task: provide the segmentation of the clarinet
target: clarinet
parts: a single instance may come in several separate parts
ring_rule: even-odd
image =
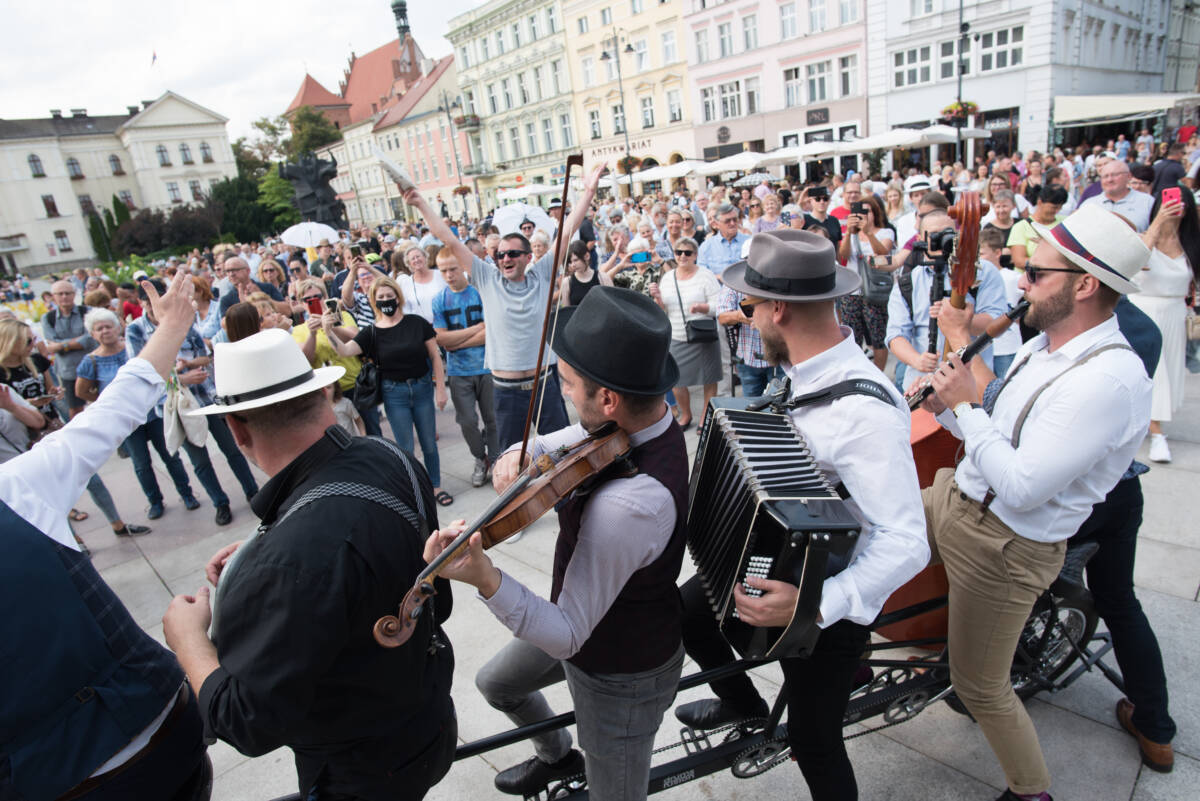
[[[993,321],[984,333],[964,348],[959,351],[960,358],[965,363],[982,351],[997,337],[1009,328],[1012,323],[1022,318],[1028,310],[1030,305],[1027,300],[1022,300],[1012,309],[1003,316]],[[910,410],[916,410],[924,400],[934,392],[931,382],[931,377],[927,376],[918,386],[916,392],[908,397],[908,403]]]

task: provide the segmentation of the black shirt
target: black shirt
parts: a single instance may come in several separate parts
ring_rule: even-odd
[[[452,598],[448,582],[440,580],[411,640],[398,648],[383,648],[374,641],[372,630],[377,618],[394,613],[421,569],[425,531],[416,531],[402,516],[377,502],[341,496],[321,498],[283,521],[278,520],[307,491],[330,482],[349,482],[385,490],[417,512],[420,492],[428,531],[437,527],[436,504],[427,474],[415,460],[408,460],[420,486],[414,488],[400,459],[386,446],[369,438],[354,438],[344,447],[328,432],[268,482],[252,500],[252,509],[270,529],[246,543],[217,599],[214,637],[220,664],[199,689],[199,703],[207,735],[220,737],[248,756],[259,756],[285,744],[295,751],[301,797],[306,797],[320,774],[323,789],[365,799],[389,799],[403,795],[395,783],[407,764],[454,722],[450,692],[454,655],[439,626],[451,613]],[[436,619],[443,648],[430,649]]]
[[[373,326],[361,328],[353,341],[358,343],[364,355],[375,362],[384,378],[395,381],[422,378],[430,372],[429,354],[425,342],[436,338],[436,334],[429,322],[417,314],[405,314],[397,325],[384,328]]]
[[[840,242],[842,235],[841,224],[839,220],[832,215],[828,215],[824,221],[818,220],[810,214],[805,213],[805,227],[813,223],[823,226],[827,231],[831,240],[836,248]]]
[[[235,286],[231,291],[223,294],[219,299],[219,314],[223,317],[231,306],[240,301],[240,295]],[[272,300],[279,301],[284,301],[283,297],[275,286],[269,283],[256,281],[251,279],[253,284],[261,291],[268,295]]]
[[[1187,174],[1186,170],[1180,161],[1165,158],[1160,160],[1153,165],[1154,177],[1151,194],[1156,195],[1163,189],[1177,186],[1180,179],[1184,178]]]

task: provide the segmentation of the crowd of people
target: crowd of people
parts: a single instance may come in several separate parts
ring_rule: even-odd
[[[247,542],[221,549],[207,566],[214,589],[175,598],[163,619],[172,654],[131,634],[121,607],[115,630],[81,587],[61,585],[62,622],[84,622],[120,668],[142,659],[152,670],[103,687],[138,700],[123,728],[101,714],[108,760],[80,759],[43,797],[118,798],[132,786],[166,799],[205,770],[190,732],[222,738],[249,755],[289,744],[295,752],[302,794],[313,799],[418,798],[449,770],[457,726],[449,696],[454,654],[440,626],[452,609],[448,578],[469,584],[514,638],[476,676],[479,692],[519,725],[553,714],[540,689],[564,679],[576,705],[579,752],[564,729],[533,737],[535,756],[499,773],[495,785],[503,792],[531,796],[550,782],[586,773],[591,796],[608,800],[644,797],[654,734],[671,705],[685,653],[711,668],[730,659],[696,579],[679,588],[689,490],[685,434],[699,430],[726,374],[730,392],[761,396],[772,379],[788,379],[794,397],[845,382],[871,388],[790,412],[830,484],[843,486],[864,538],[843,570],[824,581],[820,636],[811,657],[784,659],[794,755],[815,800],[858,797],[853,767],[841,742],[845,709],[871,625],[888,597],[932,559],[945,565],[950,582],[950,672],[958,695],[986,734],[1009,783],[1003,799],[1049,799],[1050,778],[1032,725],[1007,678],[1013,652],[1035,599],[1056,578],[1070,537],[1088,537],[1102,546],[1087,579],[1110,629],[1128,692],[1117,718],[1155,770],[1171,770],[1173,727],[1156,639],[1132,591],[1133,547],[1145,467],[1132,459],[1147,433],[1151,460],[1170,461],[1164,429],[1180,406],[1189,355],[1185,319],[1200,274],[1200,220],[1192,188],[1200,161],[1195,135],[1147,163],[1147,143],[1114,142],[1073,153],[988,154],[972,166],[938,165],[801,183],[781,178],[740,189],[683,183],[639,196],[597,198],[603,164],[584,177],[571,207],[554,202],[546,225],[526,219],[502,231],[492,220],[445,219],[415,189],[403,195],[420,222],[387,229],[361,228],[308,250],[272,240],[195,251],[160,265],[157,276],[111,286],[85,270],[53,283],[48,312],[37,326],[0,318],[0,504],[38,568],[12,586],[53,580],[56,552],[79,552],[66,516],[82,514],[70,506],[86,487],[120,536],[149,532],[123,520],[95,471],[118,446],[127,455],[155,520],[165,512],[150,455],[153,444],[187,510],[199,507],[179,447],[226,526],[233,518],[207,449],[216,443],[264,526]],[[420,619],[418,646],[381,649],[370,636],[376,617],[392,612],[424,563],[455,542],[466,521],[439,524],[438,509],[455,501],[443,484],[436,411],[450,403],[473,460],[471,485],[508,489],[531,459],[557,452],[611,425],[627,433],[636,473],[612,475],[561,502],[552,591],[547,599],[495,567],[475,535],[437,580],[436,610]],[[903,396],[920,383],[934,387],[924,407],[965,443],[959,466],[920,490],[909,444],[910,415]],[[947,264],[962,233],[951,209],[964,191],[980,192],[988,206],[966,309],[938,299],[951,293]],[[680,706],[679,719],[701,730],[761,714],[766,705],[749,680],[728,680],[712,686],[717,698]],[[739,615],[751,625],[786,626],[795,607],[796,587],[753,578],[735,591]],[[957,354],[1023,298],[1032,304],[1020,327],[1013,326],[967,365]],[[53,499],[35,509],[19,497],[29,470],[63,471]],[[49,673],[46,698],[69,697],[89,677]],[[59,557],[92,584],[104,584],[70,554]],[[51,737],[53,747],[86,749],[67,731]],[[541,340],[546,309],[557,305],[549,346]],[[536,413],[529,453],[522,447],[531,399]],[[133,755],[154,751],[133,771],[112,771]],[[559,275],[553,243],[561,237],[566,273]],[[170,782],[160,759],[182,758]]]

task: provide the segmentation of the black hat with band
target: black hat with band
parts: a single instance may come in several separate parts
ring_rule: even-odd
[[[731,288],[748,296],[793,302],[812,302],[832,299],[855,292],[862,285],[858,272],[838,266],[834,245],[828,238],[806,231],[790,229],[778,229],[773,231],[756,234],[751,239],[745,259],[728,267],[721,275],[722,281]]]

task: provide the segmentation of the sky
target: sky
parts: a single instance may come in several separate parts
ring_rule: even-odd
[[[5,27],[10,33],[0,53],[0,74],[8,76],[0,93],[0,119],[48,118],[50,109],[86,108],[91,115],[124,114],[127,106],[158,98],[168,89],[228,118],[229,140],[253,134],[252,120],[282,113],[297,92],[306,71],[335,94],[350,52],[364,53],[398,37],[389,0],[351,0],[339,3],[314,0],[208,0],[186,3],[157,0],[123,0],[110,4],[90,4],[72,0],[42,0],[26,3],[6,3]],[[483,0],[408,0],[408,16],[413,35],[428,58],[450,55],[452,48],[444,37],[449,19],[480,4]]]

